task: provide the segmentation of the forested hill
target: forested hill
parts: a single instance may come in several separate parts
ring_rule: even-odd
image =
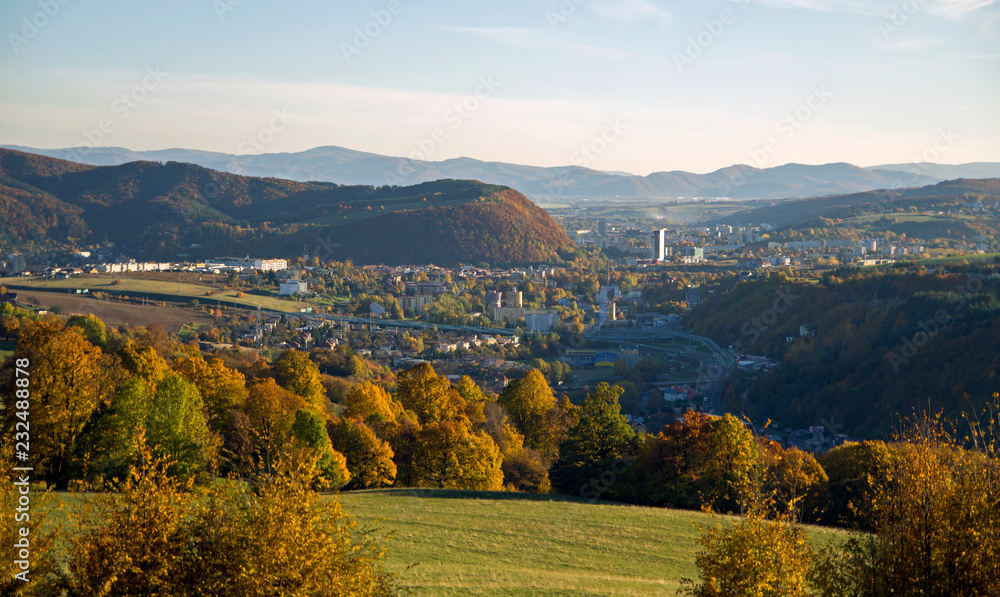
[[[993,392],[1000,391],[1000,285],[1000,262],[985,266],[965,266],[951,272],[921,269],[908,272],[905,268],[843,270],[814,284],[777,273],[766,279],[738,284],[731,292],[705,302],[690,313],[686,323],[693,331],[749,354],[766,354],[782,361],[776,372],[738,375],[728,386],[725,399],[730,408],[795,427],[831,422],[842,426],[838,431],[863,437],[886,438],[902,418],[929,407],[934,412],[940,409],[956,419],[961,411],[978,411]],[[799,337],[801,323],[816,325],[816,337]]]
[[[185,163],[133,162],[118,166],[94,167],[17,151],[0,149],[0,250],[43,251],[75,250],[100,241],[111,241],[137,257],[167,259],[182,253],[197,257],[238,254],[286,256],[301,255],[303,246],[322,259],[351,259],[360,263],[428,263],[486,262],[498,264],[544,262],[573,243],[549,215],[513,189],[473,181],[441,180],[408,187],[345,186],[329,183],[306,183],[270,178],[256,178],[220,172]]]
[[[786,226],[810,221],[820,218],[847,218],[863,214],[893,212],[900,208],[922,212],[926,210],[944,210],[973,201],[992,204],[1000,201],[1000,179],[957,179],[917,188],[869,191],[850,194],[815,197],[786,202],[762,208],[734,213],[722,220],[727,223],[766,222],[776,226]]]

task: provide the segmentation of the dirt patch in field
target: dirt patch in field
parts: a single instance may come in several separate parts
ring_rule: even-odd
[[[213,323],[215,318],[199,312],[174,306],[140,305],[96,299],[89,296],[48,292],[36,292],[18,289],[17,291],[19,303],[34,304],[33,298],[42,308],[61,307],[66,315],[79,314],[83,315],[92,314],[103,320],[107,326],[116,327],[132,325],[143,326],[159,323],[168,331],[176,334],[184,323]]]

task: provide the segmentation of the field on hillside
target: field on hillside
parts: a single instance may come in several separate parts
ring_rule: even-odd
[[[43,308],[61,307],[65,315],[80,314],[93,314],[112,327],[133,325],[144,326],[159,323],[169,332],[176,333],[186,324],[193,322],[197,324],[213,323],[214,319],[208,315],[191,309],[185,309],[175,306],[142,305],[96,299],[89,295],[34,291],[17,290],[19,302],[33,304],[32,298]]]
[[[130,274],[100,274],[80,276],[61,280],[37,279],[27,279],[11,282],[10,287],[14,290],[26,287],[37,288],[41,291],[81,289],[87,289],[91,292],[100,291],[130,294],[141,297],[145,293],[174,297],[177,302],[186,303],[197,299],[202,305],[210,305],[217,299],[231,302],[253,308],[258,307],[276,311],[297,312],[296,302],[277,298],[276,296],[263,296],[247,293],[242,297],[237,297],[237,290],[227,290],[207,297],[206,293],[213,292],[212,284],[187,281],[175,281],[122,277]]]
[[[342,493],[335,497],[359,523],[391,532],[387,562],[389,570],[396,573],[401,584],[419,595],[674,595],[682,577],[696,578],[695,556],[700,525],[711,525],[717,520],[700,512],[638,507],[554,496],[515,493],[401,489]],[[826,544],[845,535],[839,531],[811,527],[810,540],[815,544]]]

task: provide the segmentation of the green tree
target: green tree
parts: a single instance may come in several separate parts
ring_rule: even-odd
[[[69,318],[67,322],[67,326],[74,326],[82,329],[85,337],[89,342],[103,350],[107,344],[107,331],[104,322],[92,314],[86,315],[74,315]]]
[[[163,457],[171,461],[171,473],[185,478],[204,470],[214,469],[216,450],[216,440],[209,430],[203,412],[203,402],[196,386],[178,375],[170,374],[158,385],[156,393],[151,401],[146,422],[147,437],[155,455]]]
[[[706,492],[702,497],[703,505],[726,512],[739,512],[754,498],[754,494],[761,486],[763,472],[761,467],[757,445],[750,430],[734,416],[728,413],[712,421],[708,462],[706,474],[708,478]]]
[[[84,428],[77,446],[77,465],[74,471],[77,476],[96,474],[109,481],[126,479],[137,458],[135,449],[140,436],[144,435],[151,406],[146,384],[140,378],[131,378],[118,388],[110,403],[101,405],[94,413]],[[81,470],[85,464],[87,471]]]
[[[301,446],[310,451],[312,456],[316,458],[319,471],[321,475],[317,478],[317,482],[320,486],[338,489],[348,483],[351,477],[344,455],[333,449],[324,421],[318,414],[305,409],[300,409],[295,412],[294,421],[291,428],[293,437],[300,442]]]
[[[642,442],[621,414],[618,399],[622,391],[620,387],[601,382],[597,386],[594,393],[588,395],[581,407],[579,421],[569,432],[568,437],[559,447],[559,458],[552,466],[549,473],[553,489],[564,494],[595,498],[608,495],[612,488],[622,477]]]

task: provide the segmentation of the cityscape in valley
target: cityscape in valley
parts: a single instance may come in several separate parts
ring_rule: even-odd
[[[725,1],[699,8],[649,0],[566,1],[539,9],[519,0],[484,16],[458,4],[431,16],[401,0],[350,8],[308,3],[309,23],[236,0],[209,2],[208,18],[191,7],[148,8],[165,26],[140,43],[130,35],[151,16],[99,1],[90,12],[56,0],[0,8],[9,36],[0,159],[0,438],[4,595],[593,595],[990,596],[1000,583],[1000,165],[995,2],[928,1],[883,12],[848,2]],[[234,57],[221,51],[264,26],[282,47]],[[205,38],[182,49],[166,34],[190,25]],[[343,42],[310,41],[346,18]],[[801,31],[776,35],[776,21]],[[142,69],[121,57],[131,47]],[[641,74],[669,70],[665,82]]]

